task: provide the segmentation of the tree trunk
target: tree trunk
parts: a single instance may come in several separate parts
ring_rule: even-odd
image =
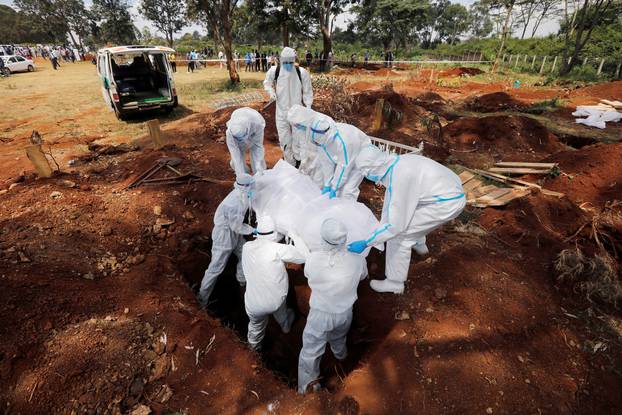
[[[501,43],[496,56],[495,61],[493,65],[492,71],[493,75],[496,71],[499,64],[499,61],[504,48],[508,32],[509,24],[514,4],[513,1],[506,6],[507,10],[507,14],[505,20],[502,34]]]
[[[170,29],[167,33],[167,42],[169,47],[172,48],[173,46],[173,31],[171,30]]]
[[[322,25],[321,29],[323,40],[323,50],[326,57],[327,59],[329,51],[332,51],[332,40],[328,27]]]
[[[283,47],[288,47],[289,45],[289,27],[287,22],[283,22],[281,26],[282,38]]]
[[[284,5],[282,24],[281,25],[282,37],[283,47],[288,47],[289,45],[289,14],[288,12],[287,5]]]
[[[75,39],[71,30],[70,28],[68,31],[68,33],[75,48],[78,48],[78,44]]]
[[[231,83],[235,84],[240,82],[240,77],[236,69],[235,61],[233,60],[232,39],[232,23],[230,19],[230,14],[227,13],[226,16],[221,23],[223,32],[223,45],[226,57],[226,62],[229,75]]]

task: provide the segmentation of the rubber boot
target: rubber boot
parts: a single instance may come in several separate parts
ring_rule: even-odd
[[[404,283],[400,282],[393,281],[388,279],[382,280],[374,280],[370,281],[370,285],[372,289],[378,292],[383,293],[387,292],[397,294],[402,294],[404,291]]]
[[[291,308],[287,308],[287,326],[284,328],[282,328],[282,333],[286,334],[290,333],[291,329],[292,326],[295,319],[295,313]]]

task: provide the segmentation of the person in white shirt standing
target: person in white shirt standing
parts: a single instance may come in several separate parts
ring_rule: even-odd
[[[298,371],[298,392],[304,394],[311,383],[316,381],[320,374],[320,362],[328,342],[334,355],[339,360],[344,360],[347,356],[346,337],[352,322],[352,307],[357,298],[358,283],[367,276],[367,269],[364,257],[351,254],[346,250],[347,230],[344,224],[335,219],[326,219],[321,226],[320,232],[323,243],[322,248],[309,254],[306,261],[304,272],[311,290],[310,309],[303,335],[303,346],[299,356]],[[313,390],[319,390],[319,383],[314,383]]]
[[[253,350],[260,350],[270,315],[274,317],[284,333],[289,333],[295,317],[294,311],[286,306],[286,299],[289,287],[288,276],[285,263],[292,263],[301,264],[305,262],[306,247],[300,238],[292,236],[295,246],[278,243],[279,237],[273,220],[268,216],[259,218],[256,234],[256,240],[245,243],[242,253],[242,265],[246,281],[246,288],[244,300],[246,312],[249,318],[248,331],[248,343]]]

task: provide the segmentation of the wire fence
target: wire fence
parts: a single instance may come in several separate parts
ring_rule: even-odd
[[[526,72],[543,75],[557,75],[563,65],[563,57],[559,56],[520,55],[512,55],[504,54],[501,60],[501,65],[518,72]],[[596,77],[620,79],[622,75],[622,59],[604,58],[597,58],[583,57],[575,67],[580,69],[584,74],[591,74]]]

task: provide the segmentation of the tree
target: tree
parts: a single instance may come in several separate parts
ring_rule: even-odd
[[[156,28],[165,35],[166,40],[169,47],[173,46],[173,35],[178,32],[187,25],[186,14],[186,6],[185,2],[177,0],[142,0],[139,11],[149,20],[153,23]]]
[[[476,1],[469,7],[470,19],[469,18],[471,24],[470,31],[473,36],[479,38],[484,38],[490,35],[493,30],[493,23],[489,13],[489,5],[482,1]]]
[[[129,10],[129,6],[126,0],[93,0],[92,12],[95,18],[99,23],[99,33],[100,41],[104,43],[111,43],[119,45],[131,44],[135,42],[137,38],[136,33],[139,31],[134,27]]]
[[[516,3],[516,0],[491,0],[489,4],[492,9],[504,9],[506,14],[505,17],[502,31],[500,44],[498,49],[492,69],[492,73],[494,74],[499,64],[500,59],[504,49],[506,40],[510,30],[510,20],[512,16],[512,12],[514,7]]]
[[[356,24],[359,32],[364,33],[371,38],[372,41],[377,41],[381,43],[385,51],[389,49],[392,42],[398,43],[400,41],[404,44],[406,39],[417,25],[418,20],[422,25],[422,20],[430,5],[425,0],[364,0],[361,4],[356,6],[352,9],[357,16]]]
[[[427,13],[425,14],[421,32],[422,47],[427,49],[432,46],[434,37],[437,32],[439,18],[445,13],[445,11],[450,4],[449,0],[438,0],[433,3],[430,3]]]
[[[196,21],[205,24],[211,31],[216,41],[224,48],[231,84],[240,83],[240,78],[233,60],[233,52],[232,45],[234,16],[239,0],[188,0],[188,14]]]
[[[439,17],[436,23],[439,39],[446,39],[449,43],[453,45],[458,37],[464,33],[469,29],[470,21],[470,16],[468,10],[463,5],[455,3],[456,4],[450,4]]]
[[[323,41],[323,52],[326,57],[332,50],[332,34],[334,27],[334,22],[337,15],[341,13],[348,4],[356,3],[356,0],[314,0],[309,3],[314,13],[318,20],[320,32],[321,32]]]
[[[37,24],[33,24],[32,18],[21,11],[16,11],[11,7],[4,5],[0,5],[0,38],[3,42],[10,43],[40,43],[58,40],[56,36],[56,31],[51,24],[45,26]],[[63,31],[63,36],[65,36],[62,40],[66,40],[66,35]],[[61,24],[61,31],[64,30]]]
[[[591,37],[593,30],[604,20],[611,17],[606,13],[614,4],[612,0],[584,0],[581,8],[577,11],[571,21],[564,22],[564,46],[562,64],[560,75],[567,75],[577,63],[579,55]]]
[[[88,25],[86,18],[87,14],[82,0],[15,0],[14,3],[21,11],[32,19],[33,26],[50,33],[51,37],[55,40],[65,42],[68,36],[70,37],[72,42],[75,47],[79,46],[75,39],[73,33]]]

